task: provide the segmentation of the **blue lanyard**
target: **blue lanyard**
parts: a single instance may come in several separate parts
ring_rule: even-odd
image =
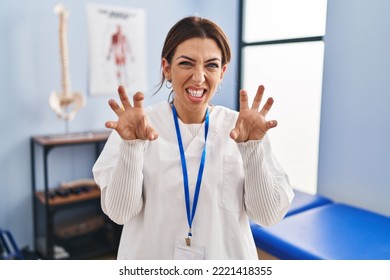
[[[178,144],[180,152],[182,168],[183,177],[186,208],[188,225],[189,227],[188,238],[192,236],[192,223],[194,218],[198,200],[199,196],[205,161],[206,155],[206,144],[209,125],[209,114],[208,109],[206,109],[205,126],[205,144],[203,150],[199,168],[194,197],[192,209],[192,213],[190,210],[189,186],[188,181],[188,175],[185,155],[181,136],[178,119],[177,113],[175,108],[173,104],[172,105],[173,117],[174,119]],[[189,246],[189,242],[187,245]]]

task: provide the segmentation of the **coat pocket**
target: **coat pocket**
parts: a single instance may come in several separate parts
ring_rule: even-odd
[[[243,164],[242,160],[240,156],[225,155],[223,159],[223,180],[221,196],[221,203],[222,207],[229,211],[234,213],[238,213],[243,210],[244,198],[244,175]]]

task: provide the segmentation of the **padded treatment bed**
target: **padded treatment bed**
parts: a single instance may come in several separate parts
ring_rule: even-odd
[[[303,211],[330,203],[334,202],[333,201],[327,198],[317,194],[313,195],[301,191],[295,190],[294,191],[295,195],[290,207],[289,211],[287,212],[286,217]]]
[[[255,241],[257,247],[262,250],[280,259],[301,259],[308,260],[317,259],[340,260],[377,260],[379,259],[390,260],[390,218],[370,211],[344,204],[338,203],[330,203],[288,216],[277,225],[269,227],[262,227],[255,224],[251,224],[252,231]]]

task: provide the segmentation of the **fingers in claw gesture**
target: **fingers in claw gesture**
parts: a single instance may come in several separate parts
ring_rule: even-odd
[[[116,130],[123,140],[133,140],[137,139],[146,140],[154,140],[158,137],[158,133],[156,132],[154,128],[149,125],[146,114],[143,107],[143,103],[144,97],[143,93],[139,92],[135,93],[133,97],[133,102],[134,106],[129,102],[128,96],[124,87],[119,85],[118,92],[121,103],[123,106],[122,108],[115,100],[111,99],[109,101],[109,105],[116,115],[117,115],[118,119],[117,121],[107,121],[105,125],[108,129],[109,128]]]
[[[273,100],[270,96],[259,112],[261,103],[263,98],[264,90],[264,86],[260,85],[258,89],[251,108],[249,108],[248,103],[248,96],[246,90],[240,90],[240,104],[239,115],[234,129],[230,132],[230,137],[238,143],[247,141],[252,140],[260,140],[264,137],[268,130],[277,126],[277,120],[271,120],[267,121],[266,117],[273,104]]]

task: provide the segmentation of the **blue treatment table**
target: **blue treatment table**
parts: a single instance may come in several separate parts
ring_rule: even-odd
[[[290,207],[289,211],[287,212],[286,217],[303,211],[330,203],[334,202],[333,201],[327,198],[317,194],[314,195],[308,194],[304,192],[296,190],[294,190],[295,195]]]
[[[283,220],[277,225],[269,227],[262,227],[255,224],[251,224],[252,231],[257,247],[262,250],[280,259],[302,259],[306,260],[315,259],[342,260],[390,260],[390,218],[373,212],[344,204],[336,203],[331,203],[304,211],[288,217]]]
[[[317,194],[313,195],[294,189],[295,196],[288,211],[285,216],[286,217],[305,211],[312,208],[317,207],[331,203],[333,203],[333,201],[327,198]],[[261,246],[260,241],[254,236],[255,243],[258,248],[262,247]],[[252,230],[259,226],[255,224],[252,221],[250,222]],[[258,250],[259,258],[263,258],[264,253]],[[265,254],[266,258],[268,258],[270,254]]]

